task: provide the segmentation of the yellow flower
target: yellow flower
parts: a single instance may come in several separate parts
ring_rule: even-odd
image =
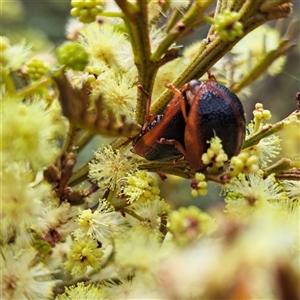
[[[300,120],[296,120],[290,116],[289,120],[284,122],[285,128],[280,133],[279,131],[279,135],[284,141],[282,144],[282,154],[287,157],[295,157],[293,158],[299,157],[300,149],[299,147],[300,143]]]
[[[71,245],[65,264],[65,268],[73,274],[77,276],[84,276],[86,272],[88,265],[95,269],[100,269],[100,260],[103,255],[103,251],[100,247],[98,243],[92,236],[85,234],[79,230],[74,232],[75,239]]]
[[[172,233],[177,243],[181,245],[186,245],[197,240],[201,235],[206,234],[208,235],[214,231],[216,226],[214,220],[207,213],[203,212],[198,208],[194,206],[187,207],[189,208],[182,207],[176,211],[172,211],[169,216],[169,229]]]
[[[131,69],[135,69],[133,57],[132,53],[132,49],[129,42],[124,33],[120,32],[113,26],[107,23],[100,25],[97,23],[93,23],[82,30],[79,38],[79,42],[85,47],[87,52],[90,53],[91,57],[95,59],[103,61],[108,66],[118,71],[123,71],[125,72]]]
[[[136,163],[129,161],[123,149],[116,150],[114,151],[110,145],[109,145],[102,149],[98,149],[94,154],[94,158],[90,164],[89,162],[89,176],[91,180],[97,183],[100,188],[106,189],[110,189],[114,190],[115,188],[120,189],[121,185],[120,179],[126,176],[130,173],[137,169]]]
[[[128,178],[128,186],[124,188],[124,190],[123,194],[128,197],[128,201],[132,203],[132,202],[136,201],[145,202],[148,200],[152,201],[160,199],[159,195],[160,191],[155,180],[144,171],[139,171],[134,174],[135,175],[130,175]]]
[[[76,212],[74,208],[67,202],[62,202],[59,206],[53,203],[44,208],[42,213],[37,220],[37,222],[32,225],[31,228],[33,230],[42,238],[46,241],[53,247],[58,243],[65,239],[68,235],[78,227],[75,221]]]
[[[203,163],[207,165],[211,164],[212,163],[214,168],[219,168],[223,166],[224,164],[228,159],[228,155],[224,152],[221,139],[216,136],[209,141],[210,146],[207,150],[207,152],[203,154],[201,158]]]
[[[106,69],[106,71],[102,72],[98,77],[96,81],[91,84],[93,97],[96,98],[101,95],[104,101],[103,102],[105,109],[112,111],[115,116],[119,118],[123,115],[125,115],[127,119],[134,119],[134,109],[136,102],[137,87],[136,84],[136,75],[130,72],[126,73],[122,73],[113,69]]]
[[[148,200],[145,202],[137,201],[133,203],[130,207],[139,216],[145,220],[141,222],[129,214],[126,215],[126,219],[132,227],[139,225],[144,227],[148,227],[155,231],[159,234],[160,227],[162,224],[162,218],[164,214],[166,220],[167,214],[170,210],[170,206],[162,199],[160,200],[156,199],[152,201]]]
[[[300,181],[292,180],[283,180],[282,182],[281,180],[281,185],[286,194],[287,198],[288,198],[285,202],[285,203],[288,207],[288,209],[292,211],[297,209],[300,205]]]
[[[259,159],[259,165],[264,168],[268,165],[268,163],[272,162],[272,159],[276,157],[280,152],[281,148],[281,143],[280,145],[281,140],[278,135],[272,134],[260,140],[257,145],[250,147],[252,148],[247,149],[252,155],[256,155]],[[253,132],[254,127],[254,123],[250,122],[247,126],[247,137],[249,137]]]
[[[33,169],[37,170],[53,162],[59,151],[58,142],[55,138],[57,127],[53,122],[51,114],[45,112],[41,104],[35,102],[27,105],[23,103],[18,102],[18,99],[5,98],[2,102],[1,107],[2,120],[1,125],[2,140],[1,147],[2,157],[3,161],[7,163],[15,161],[28,161]]]
[[[96,239],[102,243],[104,238],[110,240],[121,228],[124,222],[124,218],[122,218],[121,214],[115,211],[113,207],[110,203],[104,200],[99,200],[99,204],[96,210],[93,212],[89,209],[81,211],[78,218],[78,223],[82,230],[84,232],[91,235]]]
[[[134,276],[124,270],[123,270],[117,274],[117,281],[115,280],[105,281],[101,286],[101,288],[110,299],[162,299],[160,294],[157,288],[157,279],[152,273],[152,277],[149,273],[144,273],[138,270],[135,270]]]
[[[37,253],[33,248],[19,249],[14,245],[10,246],[6,246],[2,248],[0,253],[1,279],[0,287],[2,299],[50,299],[53,295],[53,289],[56,285],[55,281],[51,278],[49,270],[40,263],[34,263]]]
[[[207,183],[205,180],[205,175],[202,173],[197,173],[196,172],[195,177],[191,182],[191,186],[192,190],[191,189],[191,194],[193,197],[197,197],[199,193],[200,196],[205,196],[208,192],[207,187]]]
[[[160,246],[158,236],[149,229],[140,226],[136,226],[128,230],[126,233],[118,235],[115,241],[115,256],[116,262],[119,266],[128,270],[139,270],[146,273],[151,272],[156,263],[159,261],[159,252]]]
[[[20,70],[22,66],[28,58],[30,54],[30,49],[31,47],[26,45],[24,41],[14,45],[10,46],[9,44],[9,40],[5,37],[1,37],[0,44],[1,45],[0,50],[0,64],[2,71],[13,71]]]
[[[84,282],[80,282],[76,284],[78,285],[73,285],[69,287],[65,287],[65,291],[63,294],[57,295],[56,300],[72,300],[76,299],[85,300],[99,300],[99,299],[103,300],[107,300],[109,299],[101,287],[93,284],[85,284]]]
[[[31,186],[33,180],[32,173],[27,170],[23,164],[11,163],[10,165],[5,167],[0,174],[2,192],[2,196],[0,209],[1,219],[2,238],[6,242],[12,238],[11,234],[22,243],[29,243],[30,238],[28,230],[32,225],[36,224],[41,215],[43,215],[44,209],[43,200],[47,198],[51,198],[51,189],[50,185],[43,183],[36,186]]]
[[[235,218],[246,219],[250,218],[255,212],[266,209],[267,210],[272,209],[284,195],[281,188],[275,179],[273,175],[271,175],[264,179],[257,173],[252,173],[248,174],[240,173],[237,177],[233,178],[230,182],[224,186],[223,191],[226,195],[225,199],[226,205],[226,212]]]

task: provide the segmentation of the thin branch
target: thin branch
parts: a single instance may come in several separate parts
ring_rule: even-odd
[[[234,84],[231,88],[232,91],[236,93],[238,92],[246,86],[250,84],[254,81],[265,72],[268,67],[278,58],[283,55],[285,55],[289,50],[295,46],[297,45],[289,43],[289,40],[282,40],[279,45],[277,49],[270,51],[264,55],[264,56],[242,79],[239,83]]]
[[[260,140],[281,130],[284,128],[284,122],[288,120],[291,116],[296,116],[300,121],[300,110],[296,110],[286,118],[272,125],[270,124],[263,126],[262,129],[253,135],[246,139],[243,145],[242,149],[246,149],[255,145],[259,143]]]
[[[74,143],[74,139],[75,139],[80,129],[77,125],[72,122],[69,122],[69,128],[67,134],[67,136],[64,142],[63,151],[67,153],[72,152]]]
[[[279,173],[288,170],[292,168],[292,166],[291,164],[292,160],[288,158],[283,158],[281,159],[275,163],[263,170],[264,172],[263,177],[266,178],[271,174],[274,173]]]
[[[297,169],[292,169],[280,172],[276,174],[275,173],[275,178],[279,180],[289,180],[300,181],[300,170],[299,168]]]
[[[130,215],[136,219],[142,222],[146,220],[140,216],[133,211],[129,209],[125,208],[121,209],[126,213]]]
[[[182,19],[178,21],[166,36],[154,53],[152,54],[151,59],[153,61],[158,61],[171,45],[175,42],[183,35],[193,27],[196,22],[200,19],[205,9],[211,5],[215,0],[209,0],[207,1],[197,2],[192,6],[188,12],[184,15]]]

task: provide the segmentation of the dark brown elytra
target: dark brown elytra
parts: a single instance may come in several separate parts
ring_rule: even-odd
[[[174,96],[168,105],[163,115],[155,115],[148,117],[140,135],[134,140],[132,152],[144,157],[148,160],[170,160],[183,155],[191,167],[195,171],[203,171],[206,167],[201,160],[202,154],[206,152],[209,146],[208,142],[211,138],[216,136],[220,138],[225,152],[229,158],[239,153],[244,142],[246,129],[244,109],[238,97],[226,87],[216,82],[213,76],[209,75],[209,80],[205,82],[200,82],[197,80],[193,80],[186,84],[179,90],[172,86],[168,87],[174,92]]]

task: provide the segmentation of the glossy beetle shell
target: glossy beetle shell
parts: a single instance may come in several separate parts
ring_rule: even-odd
[[[201,159],[202,154],[206,152],[209,146],[208,142],[213,137],[218,136],[222,141],[223,149],[229,158],[239,153],[244,142],[246,129],[244,109],[241,102],[237,96],[226,87],[214,81],[209,81],[202,83],[196,80],[194,80],[187,84],[186,89],[184,93],[184,97],[190,107],[185,128],[184,144],[186,158],[192,169],[197,171],[205,169]]]
[[[196,80],[192,80],[181,88],[180,95],[175,95],[168,105],[163,115],[154,116],[153,120],[134,142],[134,146],[132,152],[142,156],[149,160],[170,160],[183,154],[185,158],[193,170],[198,171],[202,171],[207,167],[202,162],[201,155],[207,151],[211,138],[217,136],[222,140],[223,149],[229,158],[238,154],[244,142],[246,129],[244,109],[238,97],[226,87],[212,80],[203,83]],[[162,138],[174,143],[161,143]]]

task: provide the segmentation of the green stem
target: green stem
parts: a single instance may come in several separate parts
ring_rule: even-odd
[[[115,191],[110,189],[106,200],[107,200],[107,202],[111,203],[115,192],[113,192]]]
[[[214,24],[214,18],[210,17],[212,16],[207,15],[203,15],[203,17],[202,18],[205,23],[212,25]]]
[[[300,170],[299,168],[297,169],[291,169],[277,173],[275,174],[275,178],[279,180],[291,180],[300,181]]]
[[[226,7],[226,9],[228,9],[230,11],[234,11],[238,12],[242,7],[243,6],[245,1],[243,0],[236,0],[234,1],[229,1],[229,2]]]
[[[252,135],[256,133],[256,131],[257,133],[259,129],[261,124],[262,124],[263,119],[262,118],[260,119],[256,117],[254,117],[254,126],[253,130]]]
[[[148,24],[148,20],[147,1],[143,0],[138,0],[135,6],[130,7],[128,2],[123,0],[116,0],[116,2],[122,10],[125,16],[126,16],[125,21],[130,39],[134,56],[136,66],[138,70],[138,78],[139,82],[148,93],[151,94],[158,66],[154,63],[150,61],[151,50],[149,37]],[[144,124],[145,118],[146,96],[138,90],[138,98],[136,108],[136,120],[140,125]]]
[[[78,184],[79,184],[87,179],[88,179],[89,165],[89,161],[78,168],[74,171],[71,178],[68,183],[68,186],[72,187]]]
[[[88,131],[86,131],[83,133],[77,138],[76,139],[74,143],[76,147],[76,151],[79,153],[92,139],[94,136],[95,135]]]
[[[263,177],[266,178],[271,174],[273,173],[277,173],[285,171],[292,168],[291,163],[291,159],[287,158],[283,158],[281,159],[272,165],[263,170],[264,172]]]
[[[25,98],[39,91],[45,87],[51,85],[53,82],[54,81],[50,78],[45,78],[40,81],[33,83],[17,91],[16,94],[18,97],[22,97]]]
[[[156,162],[141,164],[139,165],[139,169],[144,170],[142,169],[152,172],[170,175],[174,175],[185,179],[190,179],[194,178],[196,172],[192,170],[187,166],[187,162],[183,160],[184,161],[177,162],[174,166],[174,162]],[[206,171],[201,172],[206,176],[207,181],[210,181],[222,184],[227,181],[223,179],[224,175],[225,174],[211,174],[213,173]]]
[[[241,8],[239,12],[240,17],[239,21],[241,22],[246,20],[248,19],[258,12],[259,12],[259,8],[261,5],[265,0],[246,0]]]
[[[113,150],[115,150],[121,147],[125,146],[131,142],[130,139],[126,138],[116,138],[118,139],[114,139],[110,144]]]
[[[142,222],[146,220],[145,219],[138,215],[133,211],[127,208],[123,208],[122,210],[126,213],[130,215],[138,220]]]
[[[71,122],[69,124],[69,128],[66,139],[65,140],[63,148],[63,152],[70,153],[68,152],[72,152],[73,144],[75,138],[80,129],[79,128],[79,127]]]
[[[97,16],[107,17],[118,18],[124,18],[124,14],[119,12],[111,12],[105,11],[101,13]]]
[[[215,11],[214,16],[216,16],[226,9],[227,5],[227,0],[218,0],[217,3]]]
[[[165,33],[169,33],[172,28],[173,28],[180,18],[181,16],[181,12],[177,9],[176,8],[168,18],[167,23],[164,28],[163,30]]]
[[[289,119],[289,117],[294,116],[296,116],[300,121],[300,110],[296,110],[289,116],[283,120],[278,122],[273,125],[270,124],[268,125],[263,126],[262,129],[253,135],[252,135],[247,139],[245,141],[243,145],[243,149],[246,149],[255,145],[259,143],[260,140],[281,130],[284,128],[284,121]]]
[[[164,174],[176,175],[176,176],[188,179],[193,178],[194,174],[195,173],[188,168],[187,167],[187,162],[185,161],[181,161],[174,164],[172,161],[166,162],[158,162],[152,161],[154,162],[146,162],[142,164],[139,164],[139,169],[144,170],[148,170],[146,171]]]
[[[230,89],[236,93],[238,92],[246,86],[250,84],[263,74],[266,70],[276,59],[285,54],[293,47],[297,44],[290,44],[288,40],[282,40],[278,48],[274,50],[270,51],[266,54],[264,56],[246,75],[242,78],[240,82],[232,86]]]
[[[178,21],[162,41],[154,53],[152,54],[151,59],[153,61],[158,61],[171,45],[192,28],[195,23],[202,17],[203,11],[215,1],[213,0],[209,0],[207,1],[203,1],[195,3],[182,19]],[[179,23],[183,26],[178,26]]]

